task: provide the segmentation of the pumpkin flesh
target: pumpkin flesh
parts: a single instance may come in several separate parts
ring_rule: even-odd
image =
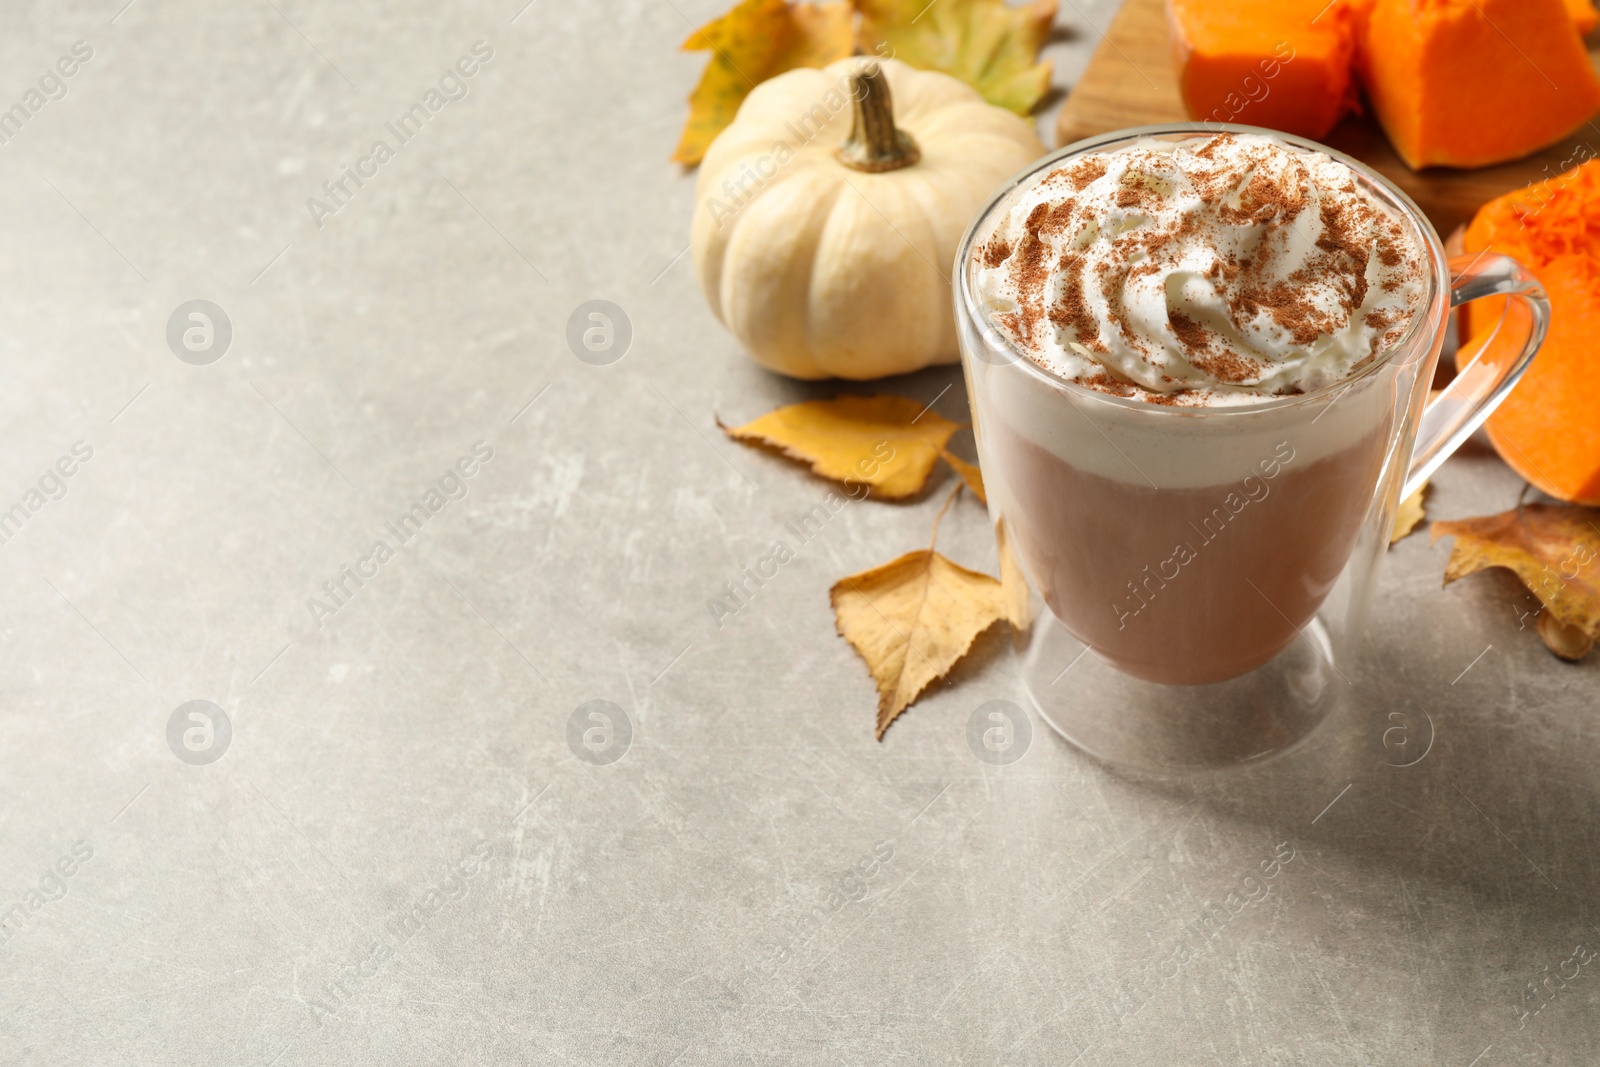
[[[1524,377],[1486,423],[1489,438],[1499,454],[1516,472],[1547,495],[1570,502],[1600,506],[1600,159],[1484,205],[1466,231],[1465,246],[1470,255],[1487,250],[1511,255],[1537,275],[1547,290],[1552,306],[1550,333]],[[1461,320],[1465,342],[1457,355],[1457,366],[1464,366],[1488,340],[1508,306],[1504,298],[1488,298],[1465,306]]]
[[[1414,169],[1430,166],[1479,167],[1521,158],[1567,134],[1600,109],[1600,84],[1564,0],[1375,0],[1368,25],[1369,46],[1363,50],[1368,96],[1398,154]]]
[[[1593,0],[1566,0],[1567,7],[1580,36],[1586,36],[1600,24],[1600,9],[1596,8]]]
[[[1600,109],[1600,84],[1581,38],[1600,23],[1594,0],[1167,0],[1170,42],[1184,105],[1193,120],[1262,126],[1322,140],[1346,114],[1361,112],[1360,86],[1400,156],[1414,169],[1433,166],[1479,167],[1520,158],[1561,138]]]
[[[1168,0],[1169,34],[1182,97],[1189,115],[1195,120],[1260,126],[1321,140],[1355,105],[1352,67],[1357,37],[1358,9],[1342,0]]]

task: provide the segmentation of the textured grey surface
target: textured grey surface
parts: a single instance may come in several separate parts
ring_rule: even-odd
[[[1559,666],[1519,624],[1515,583],[1485,576],[1439,590],[1446,549],[1414,536],[1389,554],[1359,701],[1279,765],[1182,782],[1126,780],[1089,763],[1040,726],[1019,763],[982,764],[964,740],[973,708],[1018,695],[1008,641],[997,636],[875,744],[868,675],[834,631],[825,591],[834,578],[922,545],[942,491],[912,505],[850,504],[720,630],[705,606],[829,487],[779,459],[730,445],[712,423],[832,390],[781,381],[750,366],[702,307],[684,259],[693,183],[666,163],[700,59],[673,49],[718,2],[409,4],[114,2],[10,5],[0,17],[0,103],[10,104],[80,38],[95,54],[0,152],[1,508],[26,496],[78,440],[94,452],[0,549],[0,910],[20,904],[0,938],[0,1064],[250,1064],[434,1063],[1583,1064],[1600,1060],[1600,959],[1572,976],[1574,945],[1600,946],[1594,913],[1598,664]],[[494,59],[320,230],[304,204],[481,39]],[[320,628],[306,606],[480,440],[494,456]],[[1521,485],[1481,448],[1447,464],[1429,502],[1435,518],[1505,509]],[[566,349],[568,315],[591,298],[621,305],[635,334],[621,362],[591,367]],[[215,301],[233,323],[231,348],[208,367],[180,362],[166,345],[168,315],[193,298]],[[608,766],[578,760],[566,740],[574,709],[598,699],[623,709],[632,744]],[[167,740],[173,710],[195,699],[224,708],[233,738],[215,763],[181,761]],[[994,566],[985,516],[967,499],[945,520],[940,547],[970,566]],[[944,369],[887,385],[962,418],[960,376]],[[1058,49],[1070,66],[1095,39],[1087,30]]]

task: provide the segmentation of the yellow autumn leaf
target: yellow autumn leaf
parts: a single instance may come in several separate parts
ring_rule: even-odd
[[[880,740],[891,723],[927,686],[945,674],[968,650],[978,634],[1008,615],[1000,582],[986,575],[963,568],[931,549],[912,551],[886,564],[839,580],[830,591],[838,631],[866,661],[879,693],[876,736]]]
[[[834,480],[864,482],[885,499],[906,499],[920,492],[949,440],[960,427],[912,399],[886,395],[867,397],[844,394],[834,399],[787,405],[737,428],[718,424],[733,439],[776,447],[789,456],[809,463],[815,473]]]
[[[672,159],[690,166],[698,164],[712,141],[732,121],[746,95],[759,83],[786,71],[801,67],[821,67],[852,54],[854,11],[846,0],[825,4],[789,3],[784,0],[742,0],[732,10],[695,31],[681,46],[684,51],[712,51],[700,81],[689,97],[690,114]]]
[[[957,485],[934,520],[932,545],[927,549],[908,553],[886,564],[839,580],[829,591],[838,631],[860,653],[875,681],[879,696],[875,735],[880,741],[890,724],[932,683],[944,675],[967,653],[976,637],[996,622],[1006,621],[1025,629],[1027,615],[1026,586],[1009,585],[984,574],[961,567],[935,551],[939,523],[962,488]],[[1007,570],[1005,539],[1001,532],[1002,576]],[[1021,607],[1015,601],[1020,587]]]
[[[980,468],[976,465],[968,463],[946,450],[941,453],[941,457],[955,470],[967,487],[982,503],[987,504],[987,499],[983,479]]]
[[[1056,0],[1038,0],[1024,7],[1013,7],[997,0],[854,0],[863,16],[858,39],[863,52],[896,58],[916,67],[944,72],[971,84],[988,102],[1027,116],[1049,89],[1051,67],[1048,61],[1038,61],[1038,53],[1048,36],[1057,10]]]
[[[1423,498],[1429,483],[1425,481],[1418,489],[1400,503],[1391,535],[1390,544],[1396,543],[1411,533],[1425,516]]]
[[[1600,509],[1563,505],[1533,504],[1495,515],[1430,524],[1432,540],[1451,535],[1455,539],[1444,577],[1444,585],[1488,567],[1502,567],[1512,570],[1544,605],[1544,612],[1564,627],[1575,627],[1591,638],[1600,637]]]

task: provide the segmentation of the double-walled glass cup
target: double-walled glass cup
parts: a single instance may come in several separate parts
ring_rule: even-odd
[[[1357,161],[1307,140],[1247,127],[1141,127],[1083,141],[1049,155],[998,192],[967,231],[954,269],[955,308],[976,439],[1005,573],[1020,573],[1047,610],[1038,613],[1023,659],[1024,679],[1035,710],[1071,743],[1112,764],[1162,771],[1243,763],[1281,753],[1307,737],[1349,690],[1376,568],[1389,541],[1397,507],[1482,422],[1520,377],[1544,338],[1550,308],[1538,281],[1512,259],[1490,254],[1450,261],[1430,223],[1401,191]],[[1236,406],[1179,407],[1108,395],[1059,377],[1027,358],[994,325],[977,289],[978,251],[1018,198],[1046,174],[1082,156],[1114,151],[1144,139],[1172,142],[1210,137],[1219,132],[1263,134],[1295,150],[1324,152],[1349,166],[1360,184],[1403,222],[1426,264],[1423,299],[1405,337],[1344,380],[1323,390]],[[1429,388],[1452,306],[1490,295],[1510,296],[1499,329],[1476,361],[1430,402]]]

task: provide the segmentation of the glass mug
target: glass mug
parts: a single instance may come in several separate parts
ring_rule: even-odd
[[[998,191],[965,233],[955,267],[954,294],[962,361],[1002,571],[1026,578],[1037,614],[1023,657],[1023,676],[1033,709],[1067,740],[1110,764],[1160,771],[1238,764],[1281,754],[1309,736],[1349,689],[1376,569],[1389,542],[1397,507],[1476,429],[1520,378],[1545,336],[1550,308],[1539,282],[1507,256],[1449,259],[1429,222],[1401,191],[1362,164],[1312,141],[1251,127],[1183,124],[1129,129],[1079,142],[1050,154]],[[1264,134],[1294,149],[1323,152],[1349,166],[1366,191],[1395,211],[1427,263],[1422,302],[1404,338],[1348,378],[1321,390],[1238,406],[1185,408],[1108,395],[1059,377],[1021,354],[992,323],[976,291],[977,250],[1037,177],[1080,156],[1120,149],[1143,138],[1171,141],[1208,138],[1219,132]],[[1479,357],[1431,402],[1427,397],[1452,306],[1490,295],[1508,295],[1506,315]]]

